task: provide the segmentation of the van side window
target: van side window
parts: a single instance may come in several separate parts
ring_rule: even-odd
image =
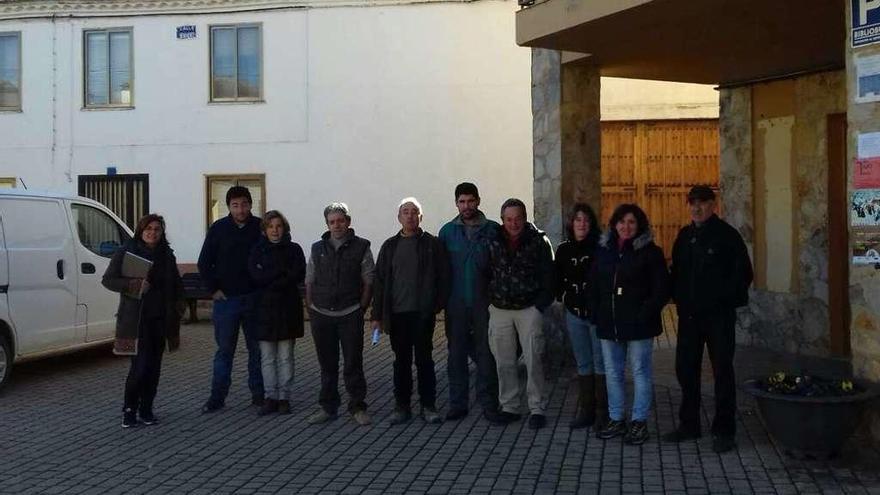
[[[80,244],[91,252],[104,257],[111,257],[129,237],[109,215],[95,208],[79,204],[72,204],[72,211]]]

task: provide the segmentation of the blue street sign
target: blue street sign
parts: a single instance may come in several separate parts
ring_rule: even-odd
[[[852,0],[852,47],[862,46],[874,43],[880,42],[880,0]]]
[[[183,26],[178,26],[176,29],[178,39],[196,39],[196,25],[185,25]]]

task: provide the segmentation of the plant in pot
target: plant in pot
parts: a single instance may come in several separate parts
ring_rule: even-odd
[[[834,457],[860,424],[867,405],[878,395],[878,389],[868,382],[854,379],[836,379],[800,374],[789,374],[778,372],[768,377],[748,380],[743,383],[743,389],[755,398],[761,420],[776,443],[782,446],[789,455],[800,455],[808,457]]]

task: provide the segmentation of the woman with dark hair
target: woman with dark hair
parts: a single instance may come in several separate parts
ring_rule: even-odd
[[[645,213],[636,204],[622,204],[615,209],[608,224],[608,230],[600,239],[596,262],[591,272],[591,298],[592,318],[597,324],[604,357],[610,421],[595,435],[602,440],[622,435],[627,444],[640,445],[648,439],[647,420],[652,400],[652,364],[653,338],[662,333],[661,311],[669,298],[669,277],[663,252],[653,241],[653,234]],[[628,428],[625,419],[625,369],[627,360],[633,377],[634,391],[631,420]]]
[[[167,345],[170,352],[179,348],[180,319],[183,312],[183,288],[175,257],[165,234],[165,223],[163,217],[156,214],[149,214],[139,220],[133,238],[114,254],[102,280],[102,284],[110,290],[120,293],[120,301],[118,309],[114,353],[121,355],[132,355],[132,360],[125,387],[122,428],[138,427],[138,416],[143,424],[152,425],[159,422],[152,410],[160,375],[162,356]],[[123,276],[123,266],[129,263],[125,261],[126,256],[142,267],[149,266],[145,278]]]
[[[600,428],[607,418],[607,399],[602,349],[594,326],[589,319],[589,282],[590,268],[594,259],[598,243],[600,227],[594,210],[586,203],[576,203],[569,213],[566,224],[567,240],[558,246],[555,257],[557,273],[557,298],[563,302],[566,310],[565,319],[577,367],[577,383],[578,397],[576,415],[570,424],[570,428],[582,428],[594,425],[598,419]]]
[[[294,372],[294,339],[304,336],[304,324],[303,305],[299,288],[305,277],[306,263],[302,248],[291,240],[289,223],[279,211],[271,210],[263,217],[261,226],[263,235],[251,251],[248,264],[249,273],[258,289],[256,338],[259,342],[261,357],[261,368],[265,391],[265,399],[258,414],[262,416],[272,413],[289,414]]]

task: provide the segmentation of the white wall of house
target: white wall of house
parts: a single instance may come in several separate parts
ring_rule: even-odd
[[[682,83],[603,77],[601,81],[600,103],[601,107],[601,120],[606,121],[635,120],[704,119],[717,119],[719,115],[719,94],[713,85]]]
[[[520,197],[532,208],[532,173],[530,85],[530,51],[514,44],[514,1],[486,1],[363,8],[304,9],[246,13],[0,20],[0,32],[20,30],[22,43],[22,111],[0,113],[0,176],[22,177],[29,187],[76,192],[78,174],[102,174],[112,165],[120,174],[149,173],[151,209],[166,216],[170,236],[181,262],[195,262],[205,231],[205,176],[209,174],[266,174],[267,206],[285,212],[293,225],[295,240],[306,246],[323,231],[322,208],[332,200],[345,200],[353,210],[355,229],[376,244],[396,231],[396,204],[401,197],[414,195],[425,205],[425,228],[433,233],[455,213],[452,189],[461,180],[472,180],[480,186],[486,213],[496,219],[501,201],[510,196]],[[264,103],[209,104],[209,24],[262,23]],[[133,27],[134,109],[123,110],[83,110],[83,29]],[[196,25],[197,39],[176,40],[176,26]]]

